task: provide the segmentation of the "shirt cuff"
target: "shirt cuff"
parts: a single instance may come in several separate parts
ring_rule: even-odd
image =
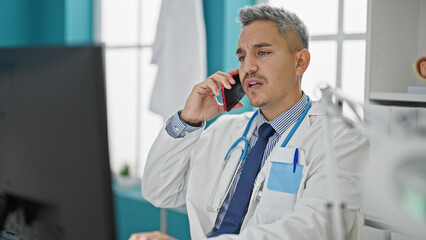
[[[202,125],[199,127],[195,127],[188,124],[187,124],[180,119],[179,114],[181,111],[176,112],[171,118],[169,122],[166,126],[166,130],[169,135],[174,138],[182,138],[194,131],[199,129],[205,125],[203,121]]]

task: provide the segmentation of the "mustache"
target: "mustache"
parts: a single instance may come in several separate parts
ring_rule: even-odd
[[[253,74],[246,74],[243,79],[243,81],[245,81],[250,78],[255,78],[261,80],[265,80],[266,82],[267,78],[260,74],[255,73]]]

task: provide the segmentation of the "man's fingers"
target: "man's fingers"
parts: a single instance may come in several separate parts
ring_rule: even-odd
[[[225,73],[219,74],[220,73],[215,73],[208,78],[212,80],[218,85],[219,88],[222,87],[222,84],[225,88],[230,89],[231,87],[231,83],[230,85],[229,79],[227,75],[221,75]]]
[[[232,88],[231,84],[235,84],[235,81],[230,74],[219,71],[214,74],[208,77],[206,81],[205,80],[206,83],[212,90],[215,94],[217,96],[219,95],[219,91],[222,86],[223,86],[228,89]],[[238,74],[238,69],[236,69],[229,71],[232,73]]]
[[[203,95],[212,95],[216,94],[209,88],[211,87],[205,86],[198,86],[200,87],[196,89],[197,93]]]
[[[216,82],[212,80],[214,79],[208,78],[206,81],[207,86],[214,92],[215,96],[219,96],[219,91],[220,87],[215,83]]]
[[[223,78],[221,79],[224,86],[228,89],[232,88],[231,87],[231,84],[235,84],[235,81],[231,75],[227,73],[221,72],[219,72],[215,73]]]
[[[238,73],[239,75],[239,69],[237,68],[235,69],[234,69],[228,72],[228,75],[233,76],[237,75]],[[236,83],[234,79],[231,77],[232,78],[231,83],[234,84]]]

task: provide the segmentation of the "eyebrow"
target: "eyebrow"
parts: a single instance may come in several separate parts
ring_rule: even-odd
[[[262,42],[260,43],[259,43],[252,45],[252,48],[256,48],[269,47],[273,45],[271,44],[266,42]],[[238,48],[236,51],[236,55],[237,55],[243,52],[243,49],[242,48]]]

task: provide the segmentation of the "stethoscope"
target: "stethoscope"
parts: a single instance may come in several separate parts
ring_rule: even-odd
[[[208,211],[218,212],[226,197],[232,185],[231,183],[236,179],[237,173],[244,161],[248,150],[249,142],[247,136],[251,128],[252,123],[256,117],[260,113],[258,108],[249,120],[244,131],[242,136],[234,142],[230,148],[225,156],[223,165],[222,166],[212,192],[209,199],[209,206],[207,207]],[[229,158],[231,153],[235,150],[238,145],[242,145],[240,144],[243,143],[242,152],[237,165],[234,170],[231,180],[227,183],[227,188],[224,195],[218,200],[216,194],[219,187],[224,183],[221,178],[228,163]],[[309,97],[307,95],[307,100],[308,102],[303,112],[289,133],[286,137],[281,146],[284,148],[290,140],[293,135],[303,120],[306,116],[308,112],[311,107],[312,103]],[[215,199],[217,202],[215,205]]]

